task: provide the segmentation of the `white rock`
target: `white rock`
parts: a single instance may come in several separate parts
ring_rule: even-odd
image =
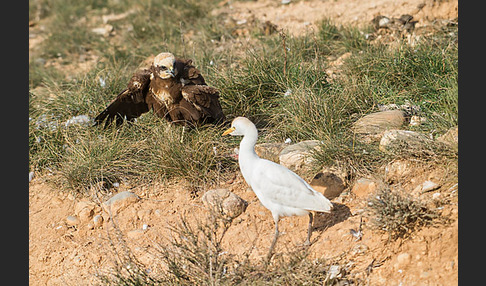
[[[94,227],[98,228],[101,227],[104,219],[103,218],[101,215],[97,215],[93,217],[93,223]]]
[[[429,138],[425,135],[417,132],[405,130],[389,130],[385,131],[380,141],[379,150],[386,152],[400,152],[423,153],[427,153],[428,147],[433,144],[433,140]]]
[[[329,278],[327,279],[332,280],[336,278],[338,278],[342,275],[340,275],[341,269],[340,265],[331,265],[327,273]]]
[[[65,126],[67,127],[75,124],[83,126],[89,126],[93,124],[93,121],[89,116],[85,115],[78,115],[80,116],[75,116],[71,118],[65,122]]]
[[[405,253],[402,253],[397,256],[397,260],[398,266],[404,266],[410,263],[411,259],[411,255],[409,253],[403,252]]]
[[[80,223],[79,219],[75,216],[68,216],[66,219],[66,223],[71,226],[75,226],[79,224]]]
[[[427,122],[427,118],[414,115],[414,116],[411,117],[409,125],[410,124],[412,126],[418,126],[426,122]]]
[[[440,186],[440,185],[434,182],[430,181],[426,181],[422,183],[421,191],[423,192],[427,192],[432,191],[439,188]]]
[[[211,211],[219,216],[229,219],[233,219],[245,212],[248,205],[248,203],[244,200],[235,194],[226,189],[215,189],[211,190],[208,190],[201,198],[205,206]]]
[[[113,216],[114,215],[121,211],[121,210],[138,201],[139,197],[135,194],[131,192],[127,191],[125,191],[117,194],[102,204],[104,208],[107,212],[111,212]]]
[[[34,172],[32,171],[30,172],[29,173],[29,182],[31,182],[34,177]]]
[[[312,157],[312,151],[318,149],[321,141],[315,140],[307,140],[291,145],[286,146],[279,154],[279,163],[293,171],[301,169],[312,162],[314,160]]]
[[[105,24],[104,26],[91,29],[91,33],[92,32],[98,35],[105,36],[105,37],[109,35],[113,30],[114,28],[113,26],[109,24]]]

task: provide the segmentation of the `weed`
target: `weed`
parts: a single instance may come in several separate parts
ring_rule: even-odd
[[[431,210],[422,202],[409,196],[403,194],[397,191],[394,191],[387,189],[380,190],[369,200],[368,205],[369,213],[373,223],[378,229],[388,232],[392,238],[405,238],[410,236],[415,231],[424,226],[433,224],[435,220],[439,218],[438,214]]]

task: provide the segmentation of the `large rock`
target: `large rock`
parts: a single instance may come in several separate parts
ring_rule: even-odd
[[[305,165],[311,164],[314,159],[312,157],[312,151],[316,149],[320,145],[320,141],[316,140],[307,140],[286,147],[280,152],[279,157],[279,163],[293,171],[301,170]]]
[[[117,194],[112,197],[108,200],[103,203],[103,207],[107,212],[113,214],[111,215],[115,215],[125,208],[139,200],[139,197],[135,194],[131,192],[127,191],[125,191]]]
[[[320,172],[315,175],[310,184],[316,191],[320,192],[327,198],[331,200],[337,197],[344,191],[345,187],[345,181],[339,176],[333,172],[327,171],[326,170]]]
[[[288,145],[284,143],[260,143],[262,144],[257,144],[255,147],[255,153],[262,158],[278,163],[279,161],[279,155],[282,150]]]
[[[412,131],[404,130],[389,130],[384,133],[382,138],[380,141],[379,149],[384,152],[397,153],[406,153],[418,155],[429,154],[432,146],[436,143],[424,134]]]
[[[357,135],[357,139],[362,142],[367,143],[378,142],[387,130],[394,130],[399,129],[404,125],[405,119],[404,112],[400,110],[387,110],[369,114],[359,119],[353,123],[352,128]]]
[[[246,211],[248,204],[247,202],[235,194],[226,189],[213,189],[207,191],[201,198],[205,206],[212,212],[218,216],[225,219],[231,220],[237,217]]]

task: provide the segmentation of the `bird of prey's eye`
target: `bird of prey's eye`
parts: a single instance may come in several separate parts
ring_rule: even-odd
[[[166,66],[161,66],[159,67],[160,71],[164,71],[168,69]]]

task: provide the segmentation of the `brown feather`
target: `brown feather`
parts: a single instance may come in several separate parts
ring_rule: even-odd
[[[188,60],[176,58],[175,68],[177,71],[178,75],[176,75],[176,79],[180,81],[183,80],[185,85],[206,85],[206,83],[203,77],[199,71],[196,67],[192,65],[192,60],[188,59]]]
[[[99,114],[94,120],[96,126],[106,120],[105,127],[107,126],[115,119],[118,126],[126,119],[130,121],[138,117],[142,114],[149,111],[149,107],[145,101],[145,97],[147,93],[150,80],[150,71],[143,69],[134,73],[128,84],[126,89],[119,93],[115,99],[108,105],[106,109]]]
[[[219,102],[219,91],[215,88],[209,86],[199,85],[192,85],[188,86],[184,86],[182,89],[182,94],[185,100],[189,101],[191,103],[204,114],[204,118],[208,122],[214,122],[218,123],[223,121],[225,118],[221,106]]]
[[[204,78],[196,67],[192,65],[192,60],[176,58],[174,65],[175,75],[171,78],[165,79],[155,76],[157,67],[153,66],[147,69],[141,69],[134,73],[126,87],[95,119],[95,126],[106,120],[105,127],[115,120],[117,125],[121,124],[125,119],[131,121],[146,112],[152,109],[155,115],[159,117],[178,124],[193,125],[198,125],[206,123],[220,122],[225,119],[219,100],[219,91],[215,88],[206,85]]]

